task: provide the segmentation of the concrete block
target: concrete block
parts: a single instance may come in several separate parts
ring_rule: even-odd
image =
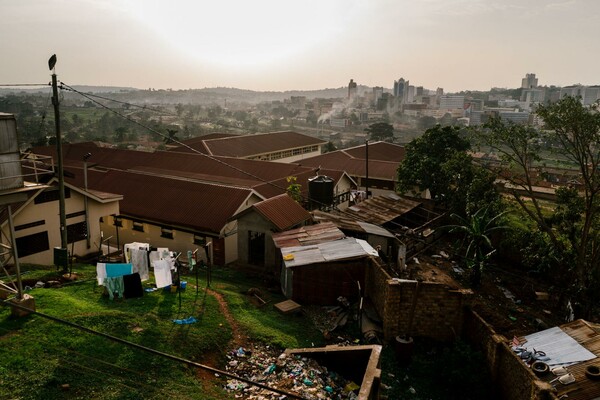
[[[17,307],[11,307],[11,314],[16,317],[20,317],[25,316],[30,314],[31,312],[36,310],[35,305],[35,300],[32,296],[28,294],[24,294],[22,299],[18,299],[14,298],[8,301],[8,302],[28,309],[32,311],[30,311]]]

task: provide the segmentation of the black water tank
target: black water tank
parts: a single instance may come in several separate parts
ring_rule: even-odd
[[[315,208],[322,208],[330,206],[333,204],[334,190],[334,181],[332,178],[322,175],[318,175],[308,179],[309,192],[310,202]]]

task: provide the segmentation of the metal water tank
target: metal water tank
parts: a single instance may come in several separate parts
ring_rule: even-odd
[[[311,204],[315,207],[321,208],[333,205],[334,193],[334,180],[328,176],[320,175],[316,176],[308,179],[309,192],[310,200]]]
[[[19,149],[16,126],[16,120],[14,114],[0,113],[0,190],[14,189],[24,187]]]

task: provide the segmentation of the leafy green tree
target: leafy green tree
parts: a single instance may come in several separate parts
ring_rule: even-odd
[[[419,196],[419,192],[428,190],[432,199],[441,205],[448,207],[451,211],[463,216],[473,212],[486,204],[493,204],[494,211],[500,211],[500,198],[493,184],[495,177],[489,172],[474,164],[472,158],[467,152],[470,148],[470,143],[462,137],[459,129],[455,127],[442,127],[438,125],[426,131],[422,136],[412,140],[406,147],[406,158],[399,164],[397,180],[397,189],[400,193]]]
[[[370,136],[370,140],[378,140],[382,141],[388,139],[393,139],[394,135],[394,130],[393,125],[385,122],[380,122],[369,125],[369,127],[364,129]]]
[[[544,131],[538,131],[530,127],[505,123],[496,119],[487,124],[479,133],[479,139],[500,155],[505,178],[509,180],[514,190],[509,190],[515,200],[548,240],[558,255],[558,259],[569,260],[570,272],[561,277],[563,285],[569,288],[570,296],[578,302],[577,315],[588,319],[600,300],[600,147],[600,116],[597,105],[584,106],[578,98],[566,97],[557,102],[538,106],[537,113],[544,121]],[[579,187],[565,187],[557,191],[557,204],[549,218],[547,210],[541,205],[536,195],[536,184],[543,167],[540,144],[546,141],[557,144],[557,151],[575,165],[579,173]]]
[[[297,183],[297,177],[293,176],[290,176],[286,178],[287,184],[288,182],[287,193],[288,195],[297,202],[300,203],[303,199],[301,191],[301,184]]]
[[[114,137],[114,141],[119,143],[124,141],[126,139],[128,131],[128,128],[122,126],[115,129]]]
[[[463,217],[457,214],[450,215],[458,223],[454,225],[449,225],[445,227],[452,233],[458,233],[463,235],[463,242],[461,247],[464,248],[465,265],[469,269],[471,276],[471,281],[474,286],[478,286],[481,282],[481,275],[485,265],[491,257],[495,250],[492,244],[491,235],[495,231],[507,229],[507,226],[501,225],[497,225],[498,221],[504,216],[506,212],[501,213],[494,216],[490,215],[489,206],[478,210],[473,214],[467,217]]]

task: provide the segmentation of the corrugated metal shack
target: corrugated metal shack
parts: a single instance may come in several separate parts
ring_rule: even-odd
[[[366,269],[373,257],[377,257],[378,252],[365,241],[353,238],[342,239],[313,244],[288,247],[281,247],[283,262],[281,277],[281,285],[283,293],[289,298],[302,304],[335,304],[338,297],[343,296],[351,301],[357,299],[360,295],[360,288],[364,288],[365,274]],[[290,239],[288,234],[288,244]]]

